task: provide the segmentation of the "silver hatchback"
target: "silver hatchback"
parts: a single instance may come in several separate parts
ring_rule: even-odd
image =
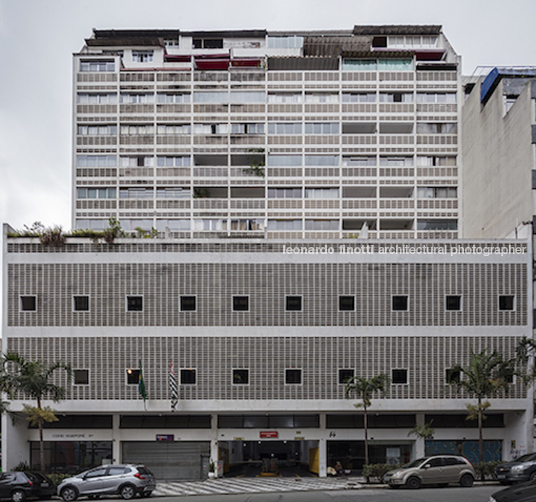
[[[144,466],[128,464],[126,465],[110,465],[97,467],[70,478],[64,479],[58,487],[57,494],[66,502],[73,502],[80,496],[87,496],[91,498],[96,498],[102,495],[118,494],[124,499],[128,500],[133,498],[138,494],[142,497],[149,497],[156,486],[155,478],[151,471]]]
[[[450,455],[439,455],[415,460],[398,469],[392,470],[385,474],[384,481],[392,488],[397,488],[401,486],[405,486],[409,488],[416,489],[423,485],[437,484],[444,487],[450,483],[459,483],[461,486],[468,487],[472,486],[475,478],[475,471],[473,466],[465,457]]]

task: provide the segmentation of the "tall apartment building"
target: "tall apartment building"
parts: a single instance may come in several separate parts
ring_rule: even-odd
[[[3,348],[33,359],[71,364],[76,380],[57,379],[68,390],[57,421],[44,430],[49,468],[79,470],[103,461],[147,463],[161,479],[204,478],[210,459],[222,461],[225,472],[274,459],[288,467],[303,466],[323,477],[338,460],[348,469],[361,469],[364,459],[363,416],[344,395],[346,378],[386,373],[393,381],[385,396],[374,398],[368,423],[372,462],[403,462],[424,454],[460,452],[474,459],[479,429],[465,419],[468,394],[456,394],[449,384],[453,366],[467,363],[471,351],[494,350],[511,357],[520,339],[532,333],[531,243],[518,240],[452,242],[458,235],[458,135],[460,96],[459,59],[438,26],[357,26],[349,31],[271,33],[264,31],[185,32],[177,30],[96,30],[74,59],[73,225],[77,228],[105,228],[113,215],[127,231],[158,229],[158,239],[119,238],[113,244],[72,237],[58,249],[5,231]],[[486,460],[508,459],[532,449],[533,392],[514,380],[509,393],[495,396],[485,427]],[[2,469],[10,468],[22,461],[38,463],[38,430],[4,419]],[[437,433],[427,441],[407,435],[412,428],[432,421]],[[177,403],[169,386],[171,363],[177,379]],[[147,388],[147,401],[137,392],[141,368]]]
[[[126,230],[157,228],[159,235],[184,238],[229,237],[252,238],[342,238],[364,236],[371,238],[453,238],[458,236],[458,128],[460,104],[459,58],[438,26],[355,26],[353,30],[306,32],[268,32],[264,30],[209,32],[191,32],[175,30],[95,30],[74,59],[73,227],[99,229],[107,226],[109,216],[118,218]]]

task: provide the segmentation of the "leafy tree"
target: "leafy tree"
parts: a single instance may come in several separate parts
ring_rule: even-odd
[[[346,383],[345,396],[348,400],[353,393],[360,402],[353,405],[357,408],[363,408],[364,414],[365,457],[365,465],[369,465],[368,442],[368,409],[371,404],[371,398],[376,392],[385,393],[390,386],[391,381],[387,375],[383,373],[369,379],[361,377],[357,377],[350,378]]]
[[[409,431],[408,436],[413,435],[425,439],[425,440],[433,438],[435,431],[432,427],[433,420],[429,420],[431,421],[422,425],[416,425]]]
[[[452,368],[452,372],[459,372],[461,378],[449,380],[449,384],[455,386],[458,391],[464,390],[471,396],[477,399],[477,404],[467,404],[468,415],[466,420],[477,420],[479,432],[479,452],[480,462],[484,461],[484,456],[482,426],[486,411],[492,404],[484,399],[492,397],[501,389],[507,390],[508,380],[515,372],[515,359],[506,360],[496,351],[490,352],[484,350],[477,354],[471,351],[468,366],[457,365]]]
[[[45,422],[57,421],[54,410],[47,406],[42,406],[42,400],[49,398],[58,403],[65,397],[65,389],[51,382],[52,376],[56,370],[64,370],[70,378],[71,374],[70,367],[58,362],[51,366],[39,361],[28,361],[16,353],[9,353],[3,356],[2,367],[2,389],[12,397],[17,393],[25,395],[36,401],[36,406],[23,405],[23,411],[27,416],[30,423],[38,425],[40,441],[40,467],[43,472],[45,465],[43,434],[43,427]]]

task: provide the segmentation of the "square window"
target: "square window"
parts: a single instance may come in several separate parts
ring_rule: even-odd
[[[36,296],[21,296],[20,299],[20,310],[23,311],[36,311]]]
[[[446,369],[446,383],[448,384],[456,382],[459,382],[461,379],[461,373],[460,371],[449,368],[450,369]]]
[[[127,311],[143,311],[143,297],[141,296],[127,296]]]
[[[286,310],[289,311],[301,311],[302,309],[302,297],[300,296],[286,296]]]
[[[515,296],[513,295],[499,295],[499,310],[504,311],[512,311],[514,310],[515,302]]]
[[[73,310],[76,311],[89,311],[89,296],[73,296]]]
[[[73,381],[74,385],[88,385],[89,383],[89,370],[85,369],[77,369],[73,370]]]
[[[461,296],[459,295],[448,295],[444,298],[446,298],[446,302],[445,307],[447,311],[460,311],[461,309]]]
[[[126,370],[127,376],[127,384],[130,385],[138,385],[139,381],[140,371],[139,369],[128,369]]]
[[[393,295],[392,298],[392,310],[395,311],[407,311],[408,309],[408,296],[406,295]]]
[[[233,296],[233,311],[248,311],[249,309],[249,297],[247,296]]]
[[[302,370],[300,369],[286,369],[285,372],[285,384],[291,384],[295,385],[303,383],[302,382]]]
[[[238,385],[245,385],[249,384],[249,370],[247,369],[234,369],[232,374],[233,380],[233,384]]]
[[[181,296],[180,299],[180,310],[183,311],[196,311],[196,297],[194,296]]]
[[[354,377],[354,373],[355,373],[353,369],[339,369],[338,378],[338,383],[341,384],[347,384],[349,380],[353,379]]]
[[[392,370],[392,383],[395,384],[407,384],[408,382],[408,370],[406,369],[396,369]]]
[[[353,296],[339,296],[339,311],[354,311],[355,309],[355,297]]]
[[[196,370],[194,369],[181,369],[180,372],[180,384],[183,385],[195,385],[196,383]]]

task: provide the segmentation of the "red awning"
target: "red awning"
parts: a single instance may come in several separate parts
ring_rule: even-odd
[[[164,60],[168,62],[191,62],[191,55],[183,55],[167,54],[164,56]]]
[[[195,62],[198,69],[205,70],[227,70],[229,66],[229,59],[224,59],[202,60],[198,60],[197,57]]]
[[[424,49],[415,51],[416,59],[419,61],[437,61],[442,60],[447,50],[441,49],[436,49],[428,50]]]
[[[262,61],[261,59],[257,58],[236,58],[231,60],[231,65],[234,67],[256,67],[260,65]]]

